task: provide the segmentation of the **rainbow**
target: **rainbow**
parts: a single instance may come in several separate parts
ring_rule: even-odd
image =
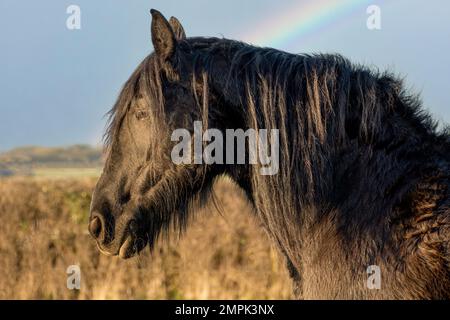
[[[282,12],[251,28],[251,31],[242,35],[241,39],[252,44],[261,46],[282,47],[290,42],[313,32],[349,15],[357,9],[362,9],[365,13],[365,8],[375,1],[371,0],[310,0],[308,1],[300,1],[295,5],[288,8]]]

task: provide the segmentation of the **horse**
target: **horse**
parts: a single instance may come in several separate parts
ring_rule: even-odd
[[[263,48],[233,40],[211,37],[187,37],[179,20],[173,17],[168,20],[157,10],[151,9],[151,38],[154,51],[144,59],[124,85],[116,102],[109,114],[109,123],[105,134],[106,158],[103,172],[93,192],[88,228],[102,253],[126,259],[137,254],[148,245],[152,249],[161,236],[185,231],[195,209],[214,200],[213,185],[222,176],[230,177],[244,192],[269,238],[283,255],[293,283],[296,297],[300,299],[450,299],[450,129],[440,127],[423,108],[419,97],[405,90],[401,80],[390,72],[382,72],[352,63],[340,55],[316,54],[293,54],[270,48]],[[260,175],[261,163],[174,163],[171,158],[174,145],[171,133],[179,127],[193,133],[194,121],[200,121],[205,129],[212,128],[222,133],[230,129],[279,130],[279,171],[272,175]],[[222,144],[224,154],[237,151]],[[247,148],[244,152],[247,160],[250,156]]]

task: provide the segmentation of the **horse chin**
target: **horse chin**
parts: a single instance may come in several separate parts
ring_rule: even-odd
[[[127,259],[132,257],[138,254],[143,249],[144,249],[147,244],[147,242],[143,237],[139,237],[135,234],[128,234],[123,242],[120,247],[118,252],[118,256],[122,259]]]
[[[101,253],[107,256],[114,256],[115,254],[104,249],[97,243],[97,248],[100,252]]]
[[[127,259],[133,256],[134,256],[136,250],[135,249],[133,238],[131,235],[128,235],[125,240],[120,247],[119,252],[118,254],[120,258],[125,259]]]
[[[148,237],[129,232],[131,233],[124,235],[124,240],[118,245],[111,244],[110,246],[103,247],[97,242],[97,247],[100,252],[101,253],[107,256],[118,256],[122,259],[127,259],[132,257],[136,255],[146,247],[147,243],[147,238]]]

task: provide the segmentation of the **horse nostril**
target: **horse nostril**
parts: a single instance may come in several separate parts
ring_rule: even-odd
[[[93,237],[98,238],[102,230],[102,224],[100,218],[96,216],[91,221],[89,225],[89,230]]]

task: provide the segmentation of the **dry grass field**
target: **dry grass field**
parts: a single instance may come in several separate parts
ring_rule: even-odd
[[[71,178],[61,179],[39,178],[16,178],[0,178],[0,299],[287,299],[291,298],[291,285],[283,262],[252,215],[248,205],[236,187],[226,180],[217,184],[216,191],[223,208],[223,215],[210,208],[200,209],[185,235],[179,239],[171,239],[160,244],[152,255],[146,248],[138,257],[124,261],[114,257],[107,257],[100,254],[87,231],[87,223],[91,192],[95,184],[95,178]],[[67,266],[78,264],[81,270],[81,290],[67,290]]]

